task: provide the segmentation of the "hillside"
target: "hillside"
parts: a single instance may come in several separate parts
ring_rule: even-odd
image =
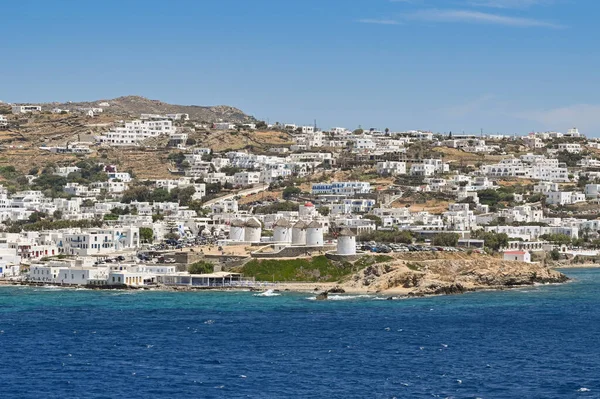
[[[102,99],[95,101],[86,102],[50,103],[40,104],[43,110],[50,110],[57,107],[63,109],[70,109],[94,107],[100,107],[100,103],[107,103],[111,105],[102,107],[105,114],[124,116],[138,117],[143,113],[157,114],[178,113],[184,113],[189,114],[191,120],[210,123],[222,121],[236,123],[242,123],[251,122],[256,119],[233,107],[223,105],[213,106],[179,105],[166,103],[159,100],[153,100],[139,96],[126,96],[113,99]]]
[[[278,268],[269,267],[274,261],[253,261],[241,269],[245,274],[253,276],[272,276],[275,281],[282,281],[277,287],[282,290],[305,291],[313,291],[342,290],[349,293],[379,293],[397,296],[415,296],[464,293],[465,292],[492,289],[505,289],[549,283],[561,283],[568,280],[566,276],[547,267],[542,263],[529,263],[505,261],[488,255],[438,252],[428,253],[403,253],[390,256],[372,256],[366,255],[352,264],[329,261],[323,261],[324,265],[311,265],[305,261],[293,260],[287,261],[277,260],[282,265]]]
[[[0,113],[8,116],[11,126],[6,130],[0,130],[0,166],[13,166],[21,173],[27,173],[34,168],[43,168],[46,164],[68,165],[76,163],[83,155],[65,154],[59,155],[38,149],[43,146],[63,146],[70,142],[94,143],[94,136],[100,135],[119,125],[124,121],[139,118],[141,113],[188,113],[192,122],[215,122],[221,120],[232,122],[250,122],[255,120],[236,108],[224,106],[208,107],[174,105],[135,96],[130,96],[109,100],[100,100],[92,102],[66,103],[50,103],[42,104],[43,112],[56,108],[75,110],[80,107],[96,107],[104,101],[109,102],[110,107],[103,107],[104,111],[91,119],[80,113],[60,114],[47,113],[12,115],[9,104],[0,104]],[[96,159],[100,162],[115,164],[122,170],[132,170],[137,177],[144,179],[163,179],[173,177],[169,170],[168,154],[176,150],[166,147],[167,137],[162,137],[145,143],[148,147],[107,148],[91,145],[92,153],[88,157]],[[176,125],[186,130],[197,146],[210,148],[215,152],[250,148],[254,151],[264,151],[273,146],[289,145],[291,141],[290,134],[273,131],[220,131],[208,129],[191,129],[188,123],[177,121]]]

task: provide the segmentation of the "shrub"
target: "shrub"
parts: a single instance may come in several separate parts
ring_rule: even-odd
[[[204,261],[199,261],[188,266],[188,272],[191,274],[206,274],[213,273],[214,271],[214,265],[208,262]]]

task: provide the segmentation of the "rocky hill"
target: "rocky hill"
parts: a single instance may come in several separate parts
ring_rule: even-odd
[[[245,123],[254,121],[255,118],[246,114],[242,111],[236,108],[224,105],[212,106],[182,105],[169,104],[158,100],[153,100],[139,96],[126,96],[113,99],[102,99],[95,101],[86,102],[50,103],[41,104],[43,110],[50,110],[57,107],[63,109],[70,109],[96,107],[103,108],[103,112],[109,114],[123,116],[127,116],[139,118],[140,114],[145,113],[156,114],[179,113],[184,113],[189,114],[190,118],[195,121],[212,123],[222,121],[236,123]],[[108,103],[110,106],[101,106],[100,103]]]
[[[485,255],[469,255],[462,253],[417,253],[413,254],[405,254],[389,262],[371,265],[346,280],[342,286],[346,291],[358,291],[381,292],[410,296],[463,293],[464,292],[487,289],[502,289],[549,283],[559,283],[567,281],[567,277],[560,273],[551,269],[540,263],[528,263],[508,261]]]
[[[444,252],[419,252],[375,256],[366,255],[351,263],[330,261],[328,268],[316,268],[304,263],[299,271],[289,270],[287,275],[281,276],[274,270],[267,270],[275,275],[276,280],[289,282],[278,284],[277,289],[304,292],[318,292],[386,295],[390,297],[415,297],[431,295],[457,294],[481,290],[500,290],[541,284],[566,282],[568,278],[563,274],[548,267],[542,263],[529,263],[505,261],[500,258],[481,254],[452,253]],[[243,269],[244,274],[252,275],[252,270]],[[284,265],[286,261],[277,260]],[[338,273],[330,273],[333,269]]]
[[[207,128],[192,128],[191,122],[216,122],[221,120],[233,123],[253,122],[254,118],[233,107],[223,106],[206,107],[174,105],[137,96],[128,96],[110,100],[100,100],[91,102],[51,103],[42,104],[43,113],[12,115],[10,104],[0,103],[0,114],[7,115],[9,122],[8,128],[0,129],[0,150],[2,154],[0,166],[13,166],[21,173],[27,173],[34,168],[43,168],[49,163],[61,166],[71,165],[79,160],[81,156],[73,154],[52,154],[39,147],[63,146],[70,142],[94,143],[94,137],[105,133],[126,121],[139,118],[142,113],[156,114],[177,113],[186,113],[190,115],[191,123],[180,121],[175,122],[177,126],[185,130],[197,146],[207,147],[216,152],[233,150],[250,149],[256,152],[264,151],[272,146],[291,145],[291,137],[287,133],[268,130],[223,131]],[[166,147],[167,139],[162,137],[146,144],[147,147],[123,147],[107,148],[91,145],[92,153],[88,157],[99,160],[99,162],[116,164],[120,169],[133,171],[136,176],[142,179],[165,179],[173,176],[169,171],[168,155],[176,149]],[[53,114],[47,111],[57,108],[72,110],[92,107],[102,107],[104,111],[91,118],[80,112],[73,112],[66,114]],[[110,106],[99,105],[105,102]]]

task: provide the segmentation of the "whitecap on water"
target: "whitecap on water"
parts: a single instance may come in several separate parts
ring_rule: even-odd
[[[591,390],[588,388],[582,387],[578,389],[578,392],[588,392]]]
[[[331,300],[349,300],[356,299],[373,298],[373,296],[369,295],[333,295],[335,296],[330,296],[326,299]]]
[[[259,297],[271,297],[278,296],[282,295],[280,293],[276,293],[273,289],[270,289],[266,291],[261,293],[255,294],[252,296]]]

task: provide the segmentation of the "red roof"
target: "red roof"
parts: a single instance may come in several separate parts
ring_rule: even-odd
[[[310,202],[306,202],[304,206],[307,207],[314,207],[314,205]]]
[[[524,251],[505,251],[504,254],[515,255],[524,255],[527,253]]]

